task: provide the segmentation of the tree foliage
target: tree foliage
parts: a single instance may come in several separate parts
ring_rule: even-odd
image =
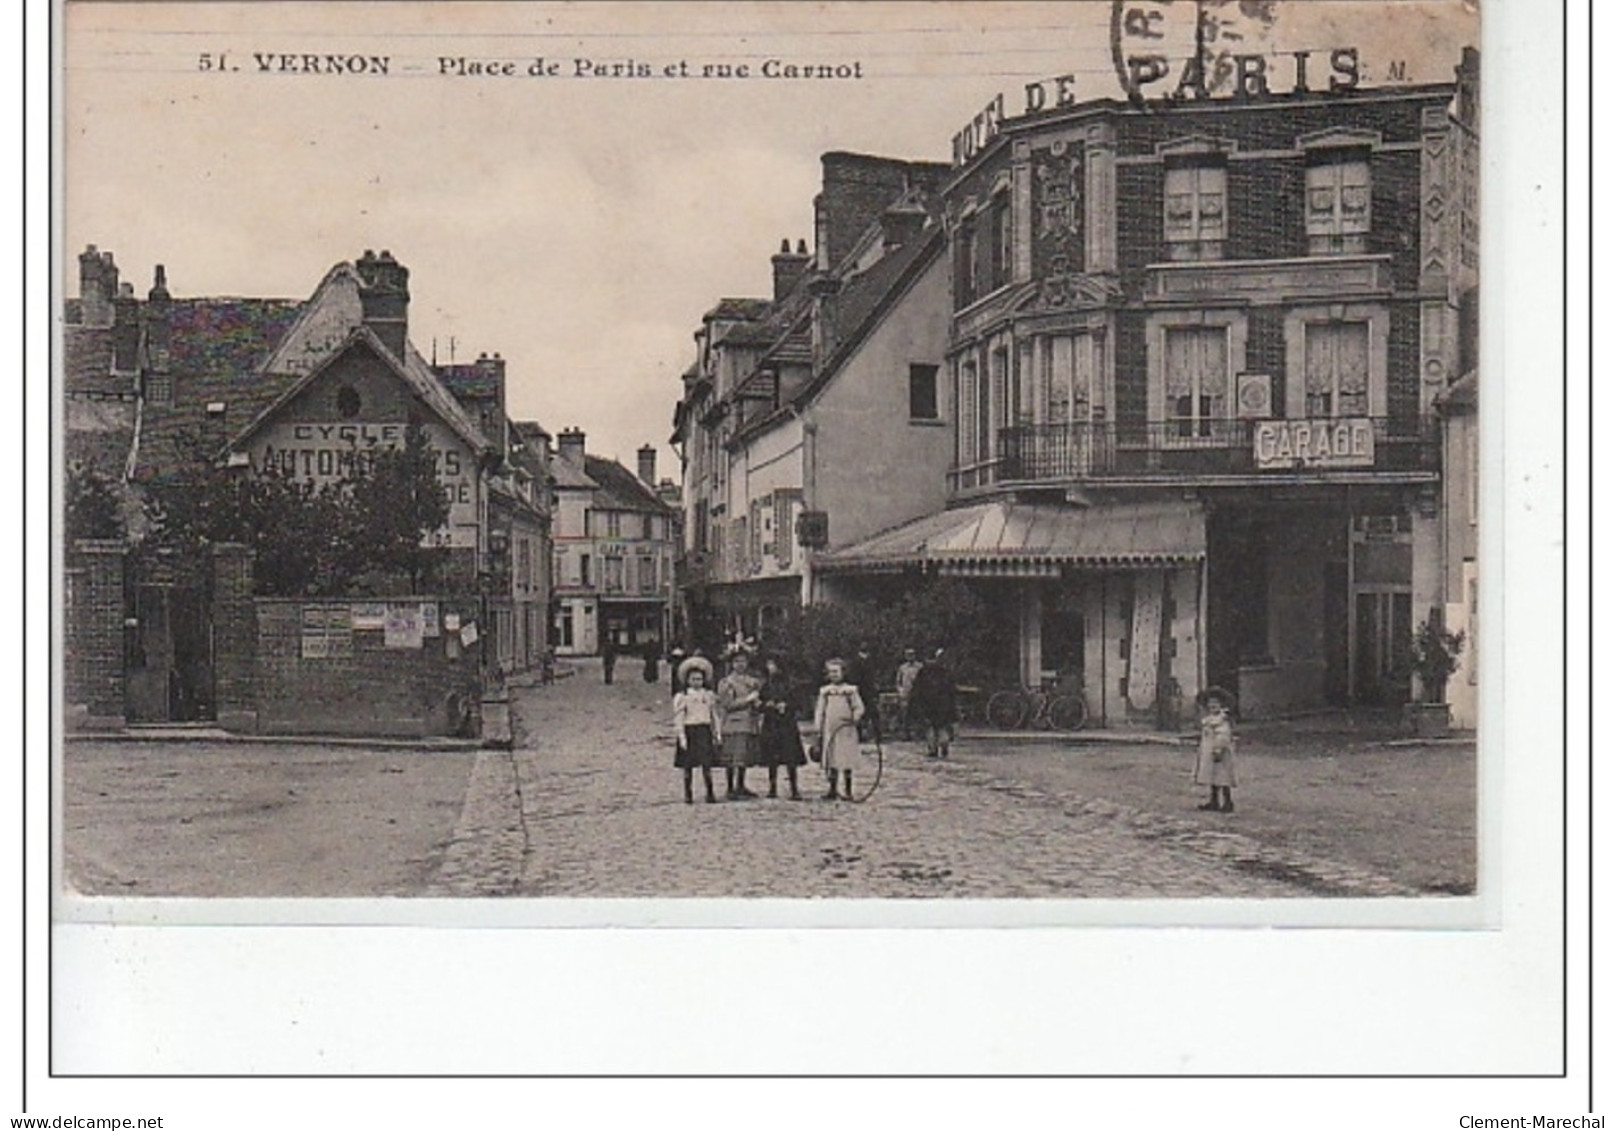
[[[377,452],[369,459],[357,460],[343,477],[318,484],[271,466],[255,474],[248,469],[204,465],[149,485],[159,544],[196,553],[220,542],[240,542],[254,550],[254,591],[268,596],[322,596],[416,592],[439,579],[437,565],[445,551],[422,543],[448,521],[448,494],[437,478],[434,455],[423,429],[411,424],[402,448]]]
[[[867,647],[880,684],[889,684],[906,648],[914,648],[924,658],[942,648],[956,677],[965,682],[1000,683],[1006,676],[994,669],[994,658],[1005,651],[993,633],[1000,618],[991,617],[980,596],[970,586],[955,580],[933,579],[909,590],[894,602],[851,601],[811,606],[788,618],[777,638],[762,642],[766,651],[778,652],[801,678],[817,680],[825,661],[833,657],[849,658],[861,644]]]
[[[117,487],[114,481],[91,466],[75,462],[67,467],[65,480],[64,523],[68,544],[81,539],[121,539],[125,533]]]

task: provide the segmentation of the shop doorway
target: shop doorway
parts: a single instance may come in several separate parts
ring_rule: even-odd
[[[1408,649],[1411,638],[1411,593],[1405,592],[1370,591],[1356,595],[1354,679],[1357,703],[1369,706],[1394,706],[1407,701],[1409,687],[1408,668]]]

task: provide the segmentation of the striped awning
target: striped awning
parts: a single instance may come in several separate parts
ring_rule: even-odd
[[[1159,567],[1201,560],[1205,555],[1205,515],[1198,502],[1178,501],[1083,506],[1003,501],[987,502],[926,516],[816,559],[815,568],[822,572],[885,572],[914,567],[935,568],[939,573],[970,576],[1057,577],[1064,567],[1125,569]]]

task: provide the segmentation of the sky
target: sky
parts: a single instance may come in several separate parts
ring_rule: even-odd
[[[642,443],[658,445],[660,474],[677,476],[669,425],[701,315],[723,296],[767,296],[780,239],[810,240],[821,153],[840,149],[913,159],[949,160],[953,135],[1000,91],[1014,115],[1027,82],[1072,73],[1077,98],[1120,95],[1110,47],[1110,3],[859,4],[73,3],[66,6],[60,78],[60,238],[66,294],[77,293],[75,254],[90,242],[114,253],[125,279],[143,295],[159,262],[174,294],[305,298],[334,263],[386,248],[411,269],[411,340],[443,361],[499,352],[507,362],[510,415],[587,432],[590,452],[632,462]],[[1359,46],[1367,83],[1384,81],[1399,60],[1408,82],[1445,80],[1478,25],[1464,2],[1326,2],[1219,5],[1220,12],[1266,52]],[[286,55],[386,57],[387,74],[310,74]],[[766,60],[857,68],[856,79],[793,80],[755,75]],[[1166,43],[1187,43],[1189,3],[1128,5],[1160,12]],[[664,77],[681,63],[696,76],[705,65],[752,67],[748,78]],[[529,75],[540,58],[560,73]]]

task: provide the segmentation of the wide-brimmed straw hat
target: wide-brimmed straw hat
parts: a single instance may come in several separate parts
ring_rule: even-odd
[[[689,673],[694,670],[698,670],[702,672],[709,685],[713,680],[713,667],[710,661],[701,656],[692,656],[680,663],[677,670],[677,674],[680,684],[687,683]]]

